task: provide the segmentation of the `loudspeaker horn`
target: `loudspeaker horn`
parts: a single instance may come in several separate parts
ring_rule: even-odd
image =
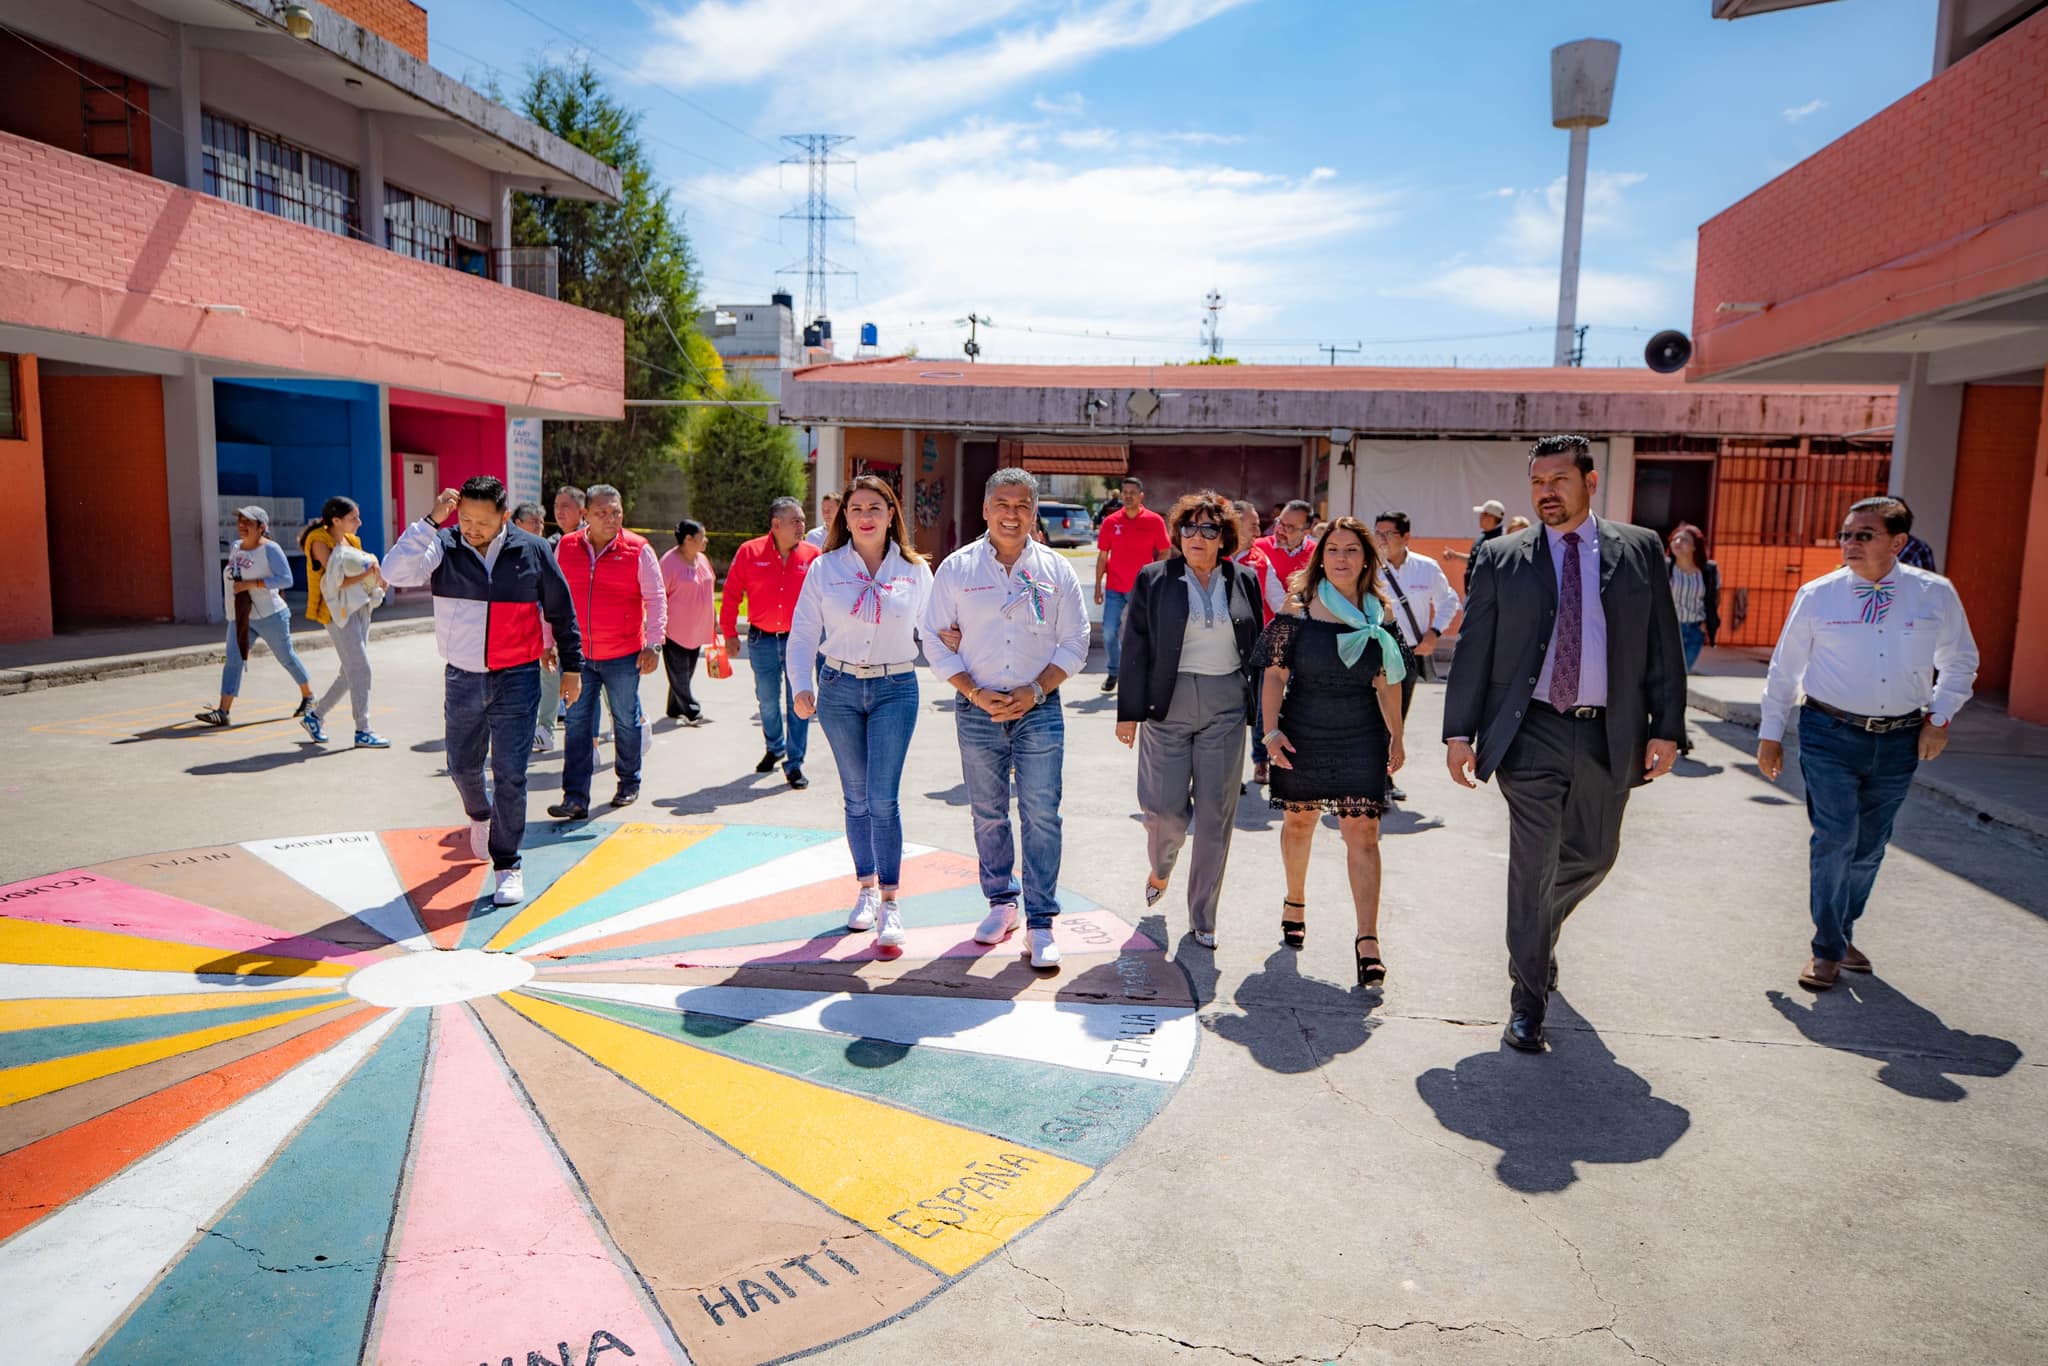
[[[1692,353],[1692,344],[1685,334],[1676,330],[1664,330],[1652,337],[1645,347],[1645,361],[1650,369],[1659,373],[1673,373],[1683,369],[1688,363]]]

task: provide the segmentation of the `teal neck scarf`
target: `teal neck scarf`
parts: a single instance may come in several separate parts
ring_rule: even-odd
[[[1382,659],[1388,681],[1397,683],[1404,677],[1405,669],[1398,646],[1382,624],[1383,610],[1377,594],[1367,593],[1363,610],[1334,588],[1327,578],[1318,587],[1318,601],[1348,629],[1339,633],[1336,643],[1340,657],[1346,667],[1355,667],[1369,640],[1378,639]]]

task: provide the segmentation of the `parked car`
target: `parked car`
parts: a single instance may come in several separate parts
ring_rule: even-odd
[[[1080,505],[1065,503],[1040,503],[1039,515],[1046,531],[1048,543],[1054,547],[1093,545],[1095,538],[1095,525],[1086,509]]]

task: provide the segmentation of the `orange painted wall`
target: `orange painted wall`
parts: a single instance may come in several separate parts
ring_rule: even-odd
[[[0,499],[0,543],[10,548],[10,572],[0,575],[0,642],[47,638],[52,632],[44,506],[44,455],[41,428],[37,358],[24,354],[16,359],[16,395],[22,439],[0,439],[0,480],[4,480],[9,496]]]
[[[2009,691],[2011,715],[2027,721],[2048,725],[2048,384],[2041,392],[2042,406],[2031,467],[2030,507],[2024,534],[2025,547]]]
[[[2042,390],[2032,387],[1970,385],[1966,388],[1958,441],[1952,511],[1944,572],[1956,584],[1980,650],[1981,662],[1977,686],[1980,691],[2005,691],[2011,678],[2021,585],[2019,560],[2023,554],[2024,527],[2015,525],[2015,511],[2028,507],[2041,420]]]
[[[155,376],[47,376],[41,381],[49,537],[55,556],[49,583],[53,617],[61,627],[100,622],[169,619],[173,614],[164,417],[161,381]],[[90,555],[65,554],[64,547],[93,546]]]

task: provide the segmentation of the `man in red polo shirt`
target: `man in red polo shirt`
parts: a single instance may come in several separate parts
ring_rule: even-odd
[[[768,774],[780,763],[792,789],[809,786],[801,767],[807,750],[808,722],[796,715],[785,678],[785,653],[795,607],[809,566],[822,552],[819,547],[805,542],[805,516],[798,500],[786,497],[773,501],[770,533],[743,543],[736,552],[723,587],[720,627],[729,654],[738,654],[737,621],[742,599],[746,600],[749,630],[746,654],[752,668],[766,751],[754,772]]]
[[[1173,546],[1163,518],[1144,508],[1144,485],[1136,476],[1126,476],[1121,485],[1122,509],[1106,518],[1097,533],[1098,555],[1095,573],[1094,601],[1103,607],[1103,629],[1108,671],[1100,690],[1107,693],[1116,691],[1123,609],[1141,568],[1169,554]]]
[[[1296,499],[1285,504],[1274,525],[1274,533],[1258,539],[1254,544],[1265,556],[1284,586],[1289,583],[1295,573],[1306,565],[1314,550],[1315,542],[1308,534],[1315,511],[1307,501]]]

